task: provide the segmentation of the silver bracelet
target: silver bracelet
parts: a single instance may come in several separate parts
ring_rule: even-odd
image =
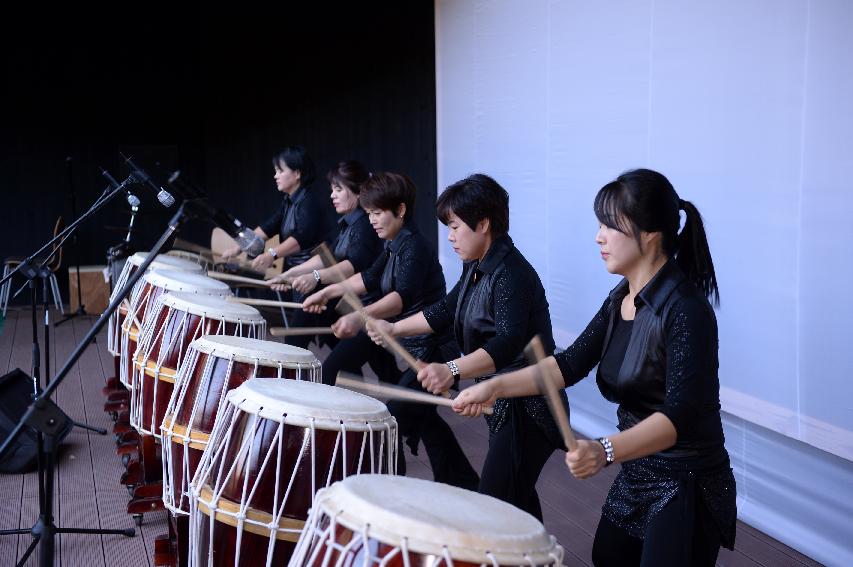
[[[607,437],[603,437],[597,439],[604,449],[606,457],[606,462],[604,466],[608,466],[614,462],[615,460],[614,450],[611,441]]]
[[[452,374],[453,380],[459,379],[461,375],[460,371],[455,361],[451,360],[446,363],[450,370]]]
[[[312,275],[317,283],[321,283],[321,277],[319,271],[315,269],[315,270],[312,271]]]

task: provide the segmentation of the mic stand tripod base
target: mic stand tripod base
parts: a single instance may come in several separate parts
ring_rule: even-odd
[[[51,396],[66,377],[99,331],[106,325],[108,317],[114,312],[146,270],[167,241],[187,218],[183,203],[169,222],[169,226],[151,250],[150,254],[130,279],[111,301],[107,308],[85,335],[45,390],[41,391],[0,446],[0,456],[6,451],[25,426],[46,426],[45,431],[51,431],[56,425],[56,417],[39,418]],[[114,530],[67,528],[56,528],[53,522],[54,441],[49,438],[45,444],[50,448],[45,456],[47,463],[45,474],[40,474],[39,499],[40,519],[30,532],[37,541],[33,542],[18,565],[22,566],[37,544],[41,547],[40,560],[41,567],[52,567],[54,563],[54,534],[61,533],[125,535],[132,538],[136,529]],[[0,533],[21,534],[21,530],[10,530]],[[35,305],[35,296],[33,292],[31,304]],[[33,319],[33,329],[36,330],[36,323]],[[40,447],[40,452],[44,452],[44,447]],[[82,218],[74,222],[79,224]]]
[[[33,539],[17,564],[22,567],[34,551],[36,546],[40,546],[40,565],[47,567],[54,565],[54,534],[122,535],[132,538],[137,533],[134,528],[121,529],[67,528],[58,527],[54,524],[53,511],[53,490],[55,466],[56,439],[73,426],[73,422],[59,408],[50,398],[41,397],[28,408],[23,418],[26,425],[40,433],[44,438],[43,449],[45,454],[46,468],[44,479],[44,490],[39,491],[44,497],[44,501],[40,503],[40,513],[38,521],[29,529],[1,530],[0,535],[18,535],[30,533]]]
[[[68,321],[77,317],[81,317],[94,316],[93,314],[89,314],[85,309],[85,305],[79,305],[78,309],[74,312],[67,315],[52,325],[57,327]]]

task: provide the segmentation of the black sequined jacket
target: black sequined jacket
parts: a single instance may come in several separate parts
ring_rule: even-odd
[[[396,291],[402,299],[402,312],[388,321],[394,322],[419,312],[426,306],[436,302],[446,294],[446,286],[444,276],[435,251],[412,223],[406,223],[394,239],[385,243],[385,249],[381,252],[372,265],[361,273],[367,293],[383,296]],[[442,358],[449,360],[446,356],[460,350],[450,332],[405,337],[400,340],[401,344],[415,357],[425,361]],[[447,351],[442,353],[437,350]]]
[[[437,332],[451,328],[465,355],[482,348],[491,356],[499,375],[528,365],[522,350],[535,335],[540,335],[547,355],[553,354],[554,347],[549,308],[543,286],[535,270],[514,245],[509,235],[495,240],[482,260],[465,263],[460,280],[445,298],[425,309],[423,313],[431,328]],[[555,440],[559,440],[559,435],[542,396],[531,396],[514,400],[500,399],[496,401],[493,416],[486,416],[491,431],[496,432],[507,423],[512,406],[527,414]]]
[[[366,212],[360,207],[356,207],[353,211],[341,217],[338,221],[339,232],[333,243],[333,253],[338,263],[346,260],[350,261],[356,273],[361,272],[367,268],[375,261],[382,249],[382,242],[370,224]]]
[[[624,463],[605,504],[604,514],[639,538],[649,519],[677,494],[682,493],[690,499],[698,486],[719,527],[724,545],[730,547],[734,542],[735,502],[735,484],[725,447],[720,413],[718,367],[718,335],[715,313],[705,297],[685,276],[675,261],[668,261],[635,297],[636,313],[630,338],[617,376],[608,378],[597,372],[596,379],[604,398],[619,404],[617,414],[620,430],[628,429],[653,413],[660,412],[669,418],[677,432],[677,443],[671,448],[647,457]],[[593,369],[607,352],[618,309],[628,292],[628,281],[624,280],[612,290],[599,311],[584,331],[570,347],[555,356],[567,386],[577,383]]]
[[[620,404],[617,412],[620,430],[627,429],[656,412],[662,412],[671,420],[678,433],[677,444],[666,452],[672,456],[690,456],[722,449],[724,440],[719,410],[718,347],[716,318],[710,304],[695,286],[688,281],[675,262],[669,261],[635,297],[636,312],[630,339],[616,380],[603,377],[600,371],[595,374],[599,389],[607,400]],[[574,344],[555,357],[568,387],[588,374],[604,355],[609,345],[617,311],[628,292],[628,280],[622,280],[610,293],[599,312]]]
[[[281,242],[292,236],[300,246],[301,249],[285,258],[285,269],[299,265],[311,258],[314,248],[321,243],[330,239],[334,231],[334,212],[327,197],[314,188],[302,186],[292,195],[283,194],[279,210],[259,226],[269,236],[278,234]]]

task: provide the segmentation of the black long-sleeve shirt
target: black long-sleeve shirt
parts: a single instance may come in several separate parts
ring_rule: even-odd
[[[607,400],[620,404],[618,415],[621,429],[627,429],[655,412],[661,412],[671,420],[678,434],[678,441],[673,451],[679,453],[722,448],[723,436],[719,412],[718,349],[716,318],[708,302],[683,275],[674,262],[669,262],[657,274],[635,298],[636,314],[630,336],[623,353],[611,347],[622,301],[628,292],[627,281],[623,280],[612,292],[584,331],[573,344],[555,357],[568,387],[585,377],[601,361],[595,377],[601,393]],[[617,364],[602,357],[622,359]],[[619,368],[615,375],[610,369]]]
[[[459,281],[445,298],[425,309],[423,314],[432,329],[438,333],[452,327],[464,354],[469,354],[482,347],[494,361],[497,375],[527,366],[523,349],[535,335],[540,335],[546,355],[550,355],[554,350],[550,314],[544,288],[535,270],[514,245],[509,236],[503,236],[494,241],[482,260],[466,263]],[[558,445],[559,434],[544,400],[541,396],[528,396],[515,401],[500,399],[496,401],[493,415],[487,419],[491,431],[496,432],[508,422],[510,409],[514,403],[546,431]]]
[[[335,258],[339,262],[346,260],[350,261],[356,273],[361,272],[371,266],[381,252],[383,247],[382,242],[369,222],[367,215],[362,208],[358,207],[353,211],[341,217],[338,221],[339,232],[332,247]]]
[[[400,314],[388,320],[394,322],[419,312],[426,306],[439,301],[446,293],[445,279],[435,251],[411,223],[407,223],[393,240],[385,243],[385,247],[372,265],[361,273],[367,294],[378,292],[383,296],[396,291],[402,299],[402,310]],[[404,338],[400,341],[415,356],[421,356],[432,347],[452,340],[451,333],[437,333],[433,335],[420,335]]]
[[[298,265],[308,260],[313,249],[322,242],[329,240],[334,231],[334,218],[329,199],[310,187],[300,187],[293,195],[284,194],[279,209],[259,226],[268,237],[278,233],[281,243],[292,236],[299,244],[299,250],[285,258],[285,266],[290,267]]]
[[[554,347],[549,309],[543,286],[536,272],[514,245],[509,235],[494,242],[481,262],[475,261],[465,263],[460,279],[447,296],[424,310],[424,315],[433,330],[440,331],[453,326],[464,355],[482,348],[490,355],[498,372],[505,372],[527,365],[522,350],[535,335],[540,334],[547,354],[552,354]]]

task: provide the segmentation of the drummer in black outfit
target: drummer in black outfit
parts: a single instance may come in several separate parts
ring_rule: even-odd
[[[382,249],[382,243],[371,226],[364,209],[359,205],[359,195],[362,185],[368,181],[370,175],[364,165],[357,161],[342,161],[326,174],[331,188],[330,198],[338,216],[338,234],[330,247],[337,262],[335,267],[324,267],[321,256],[317,255],[271,279],[272,289],[283,292],[291,288],[305,296],[323,286],[362,271],[372,265]],[[305,314],[303,324],[307,326],[329,326],[336,319],[334,311],[328,310],[318,315]],[[288,343],[306,347],[313,338],[312,336],[295,336],[288,338]],[[322,341],[333,347],[338,341],[332,336],[325,336]]]
[[[548,355],[554,348],[549,310],[543,286],[536,272],[513,243],[509,235],[509,198],[507,192],[491,177],[477,173],[452,185],[443,192],[437,202],[437,216],[449,229],[448,239],[464,264],[461,279],[447,296],[409,317],[393,323],[375,322],[371,327],[383,327],[386,333],[400,337],[452,331],[462,347],[462,357],[456,356],[445,363],[431,363],[419,372],[418,379],[427,390],[436,393],[448,390],[460,379],[481,379],[527,366],[522,349],[536,334],[540,335]],[[487,417],[489,429],[489,446],[478,491],[511,503],[542,520],[542,513],[535,485],[545,463],[555,449],[563,446],[543,397],[530,396],[516,400],[499,399],[495,402],[493,415]],[[372,328],[371,337],[381,345],[382,335]]]
[[[441,299],[446,293],[445,280],[434,249],[418,231],[411,220],[416,193],[415,186],[407,176],[382,171],[373,175],[362,189],[360,200],[377,235],[386,242],[384,250],[369,268],[350,277],[345,282],[331,285],[307,298],[303,305],[307,311],[318,312],[332,299],[341,297],[346,289],[360,295],[377,292],[382,296],[364,309],[371,318],[395,321],[408,316]],[[388,408],[397,419],[401,437],[405,437],[413,452],[417,449],[419,440],[423,440],[436,481],[472,489],[476,488],[479,480],[448,424],[439,416],[434,406],[390,401]],[[324,382],[333,383],[339,370],[359,372],[363,364],[375,357],[383,357],[388,371],[378,374],[381,380],[420,389],[414,372],[408,369],[400,376],[393,357],[372,342],[363,330],[364,323],[360,313],[350,313],[340,318],[333,327],[337,336],[342,339],[323,363]],[[412,356],[426,362],[442,362],[458,356],[459,348],[451,333],[407,337],[402,343]],[[401,447],[398,462],[398,474],[405,474],[405,461]]]
[[[277,190],[284,194],[278,210],[253,231],[265,241],[277,232],[280,243],[257,256],[252,262],[252,269],[263,273],[279,257],[283,257],[285,270],[301,264],[309,259],[314,248],[331,237],[334,230],[334,217],[326,196],[310,187],[315,178],[315,167],[312,159],[301,146],[288,146],[279,151],[272,159]],[[308,326],[311,320],[300,311],[288,312],[288,321],[291,326]],[[241,251],[238,245],[223,252],[223,258],[237,257]],[[304,297],[301,293],[293,290],[287,299],[298,302]]]
[[[311,187],[315,177],[315,167],[312,159],[301,146],[287,146],[273,157],[274,174],[277,190],[283,194],[282,202],[278,210],[264,222],[254,229],[255,233],[266,241],[275,234],[279,234],[280,244],[257,256],[252,262],[253,269],[262,272],[271,266],[274,260],[280,257],[285,258],[285,270],[301,264],[311,257],[311,251],[328,237],[334,226],[334,220],[326,197]],[[238,245],[225,251],[223,257],[228,258],[237,256],[241,251]]]
[[[595,566],[714,565],[721,545],[730,549],[734,546],[736,511],[736,487],[724,442],[719,400],[717,323],[709,298],[718,303],[717,283],[701,216],[693,204],[680,199],[666,177],[654,171],[642,169],[626,172],[600,190],[593,206],[601,226],[596,237],[607,271],[624,276],[578,339],[564,352],[547,359],[559,387],[575,385],[597,365],[596,381],[605,399],[619,404],[617,412],[619,433],[599,440],[579,440],[577,449],[565,455],[570,472],[578,478],[590,477],[612,462],[623,463],[604,504],[591,555]],[[524,396],[536,391],[533,369],[525,369],[486,381],[462,392],[453,406],[461,413],[474,416],[492,398]],[[685,212],[684,227],[679,234],[679,211]]]

